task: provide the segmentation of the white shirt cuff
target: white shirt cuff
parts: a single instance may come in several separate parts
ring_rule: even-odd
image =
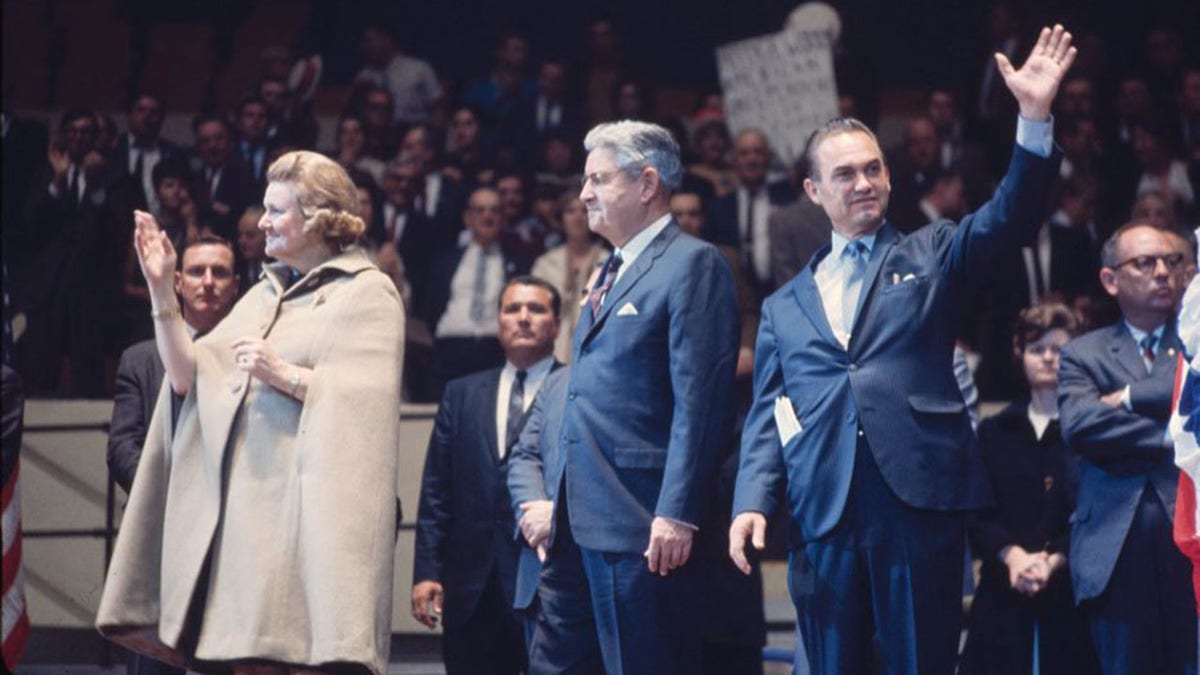
[[[1016,130],[1016,143],[1024,149],[1045,159],[1050,156],[1053,148],[1053,117],[1046,121],[1029,120],[1019,115]]]
[[[698,531],[698,526],[693,524],[689,523],[665,516],[659,516],[673,523],[687,528],[693,531]]]
[[[1129,412],[1133,412],[1130,394],[1130,385],[1126,385],[1122,391],[1121,403],[1124,408]]]

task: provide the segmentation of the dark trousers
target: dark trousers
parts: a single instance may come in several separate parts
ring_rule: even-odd
[[[1102,669],[1107,674],[1137,675],[1144,674],[1164,674],[1194,675],[1197,671],[1197,614],[1191,583],[1191,566],[1188,560],[1174,545],[1172,521],[1153,489],[1146,486],[1106,590],[1095,599],[1082,602],[1081,607],[1090,625]]]
[[[464,621],[455,625],[445,625],[443,633],[443,655],[447,675],[516,675],[526,669],[526,649],[522,623],[504,598],[497,573],[494,569],[473,613]]]
[[[663,577],[649,572],[645,558],[641,554],[600,552],[579,547],[572,538],[564,507],[560,509],[556,530],[556,538],[543,569],[538,594],[541,607],[530,653],[530,675],[603,673],[618,674],[693,675],[701,671],[700,613],[698,609],[699,586],[696,566],[691,562]],[[565,504],[565,494],[559,494]]]
[[[864,437],[860,435],[851,487],[840,522],[829,534],[792,552],[789,562],[789,589],[797,608],[798,620],[812,673],[825,674],[882,672],[937,675],[953,673],[962,621],[962,588],[965,527],[962,514],[917,510],[901,502],[884,482]]]

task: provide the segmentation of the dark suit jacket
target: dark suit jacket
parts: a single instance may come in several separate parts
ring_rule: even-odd
[[[564,455],[559,451],[562,440],[561,425],[571,367],[562,367],[551,373],[543,383],[529,411],[519,439],[508,462],[507,484],[514,513],[520,513],[519,508],[522,503],[543,500],[557,500],[564,464]],[[533,604],[538,590],[541,566],[536,551],[525,543],[519,527],[515,527],[515,538],[521,549],[515,588],[514,608],[527,609]]]
[[[1179,471],[1175,465],[1173,448],[1165,437],[1171,406],[1177,353],[1181,348],[1173,321],[1166,326],[1152,371],[1148,374],[1140,352],[1123,321],[1091,332],[1069,342],[1062,350],[1059,375],[1059,404],[1063,438],[1081,459],[1077,505],[1072,520],[1070,567],[1077,601],[1098,597],[1106,589],[1144,490],[1155,490],[1169,517],[1174,516]],[[1129,385],[1131,409],[1115,408],[1099,401],[1099,397]]]
[[[129,134],[121,134],[113,151],[106,157],[109,167],[110,189],[120,193],[122,203],[134,208],[145,210],[147,206],[147,197],[141,177],[132,175],[129,168]],[[158,139],[159,162],[182,156],[182,149],[177,145],[164,139]]]
[[[702,235],[705,240],[716,244],[733,246],[741,251],[742,241],[739,228],[740,216],[738,209],[738,191],[734,190],[728,194],[711,201],[707,207],[707,216]],[[781,207],[793,203],[798,197],[790,184],[777,182],[766,185],[768,200],[772,207]]]
[[[986,276],[989,258],[1019,242],[1023,227],[1039,222],[1056,161],[1016,148],[1008,174],[991,200],[956,226],[945,220],[905,236],[886,224],[879,229],[865,274],[855,326],[847,349],[840,345],[828,323],[814,276],[817,263],[830,250],[827,245],[798,276],[764,301],[755,358],[754,401],[743,432],[742,455],[733,512],[756,511],[770,516],[776,508],[776,490],[785,480],[792,513],[805,542],[827,534],[841,517],[850,489],[859,428],[864,432],[883,479],[901,500],[918,509],[961,511],[983,507],[992,502],[986,472],[952,366],[956,310],[970,299],[969,282]],[[803,429],[782,448],[774,419],[776,397],[787,396]]]
[[[223,165],[215,192],[211,196],[205,177],[206,167],[201,166],[195,173],[195,182],[191,193],[197,205],[201,223],[213,225],[221,236],[235,242],[237,221],[248,206],[259,203],[263,195],[263,189],[256,185],[249,167],[236,157],[236,152],[233,157]]]
[[[456,248],[437,255],[430,267],[425,284],[424,301],[418,301],[417,307],[428,324],[431,330],[435,329],[450,300],[451,292],[451,283],[465,252],[466,248]],[[528,267],[524,266],[517,258],[502,248],[505,276],[506,280],[528,272]]]
[[[709,510],[721,448],[728,442],[733,416],[734,369],[738,347],[736,297],[729,267],[716,248],[682,233],[673,220],[644,250],[610,290],[595,320],[585,309],[574,335],[571,375],[562,423],[568,445],[564,473],[572,535],[579,546],[599,551],[641,555],[647,545],[652,517],[662,516],[699,526]]]
[[[150,339],[134,344],[123,353],[118,367],[112,417],[107,450],[107,461],[110,472],[116,482],[128,493],[134,479],[149,425],[164,377],[164,369],[154,340]]]
[[[435,422],[425,461],[417,519],[412,582],[432,580],[442,583],[445,592],[444,611],[445,625],[454,626],[470,617],[495,568],[507,606],[511,607],[520,545],[513,537],[515,521],[506,482],[508,455],[501,459],[497,447],[495,409],[501,369],[497,368],[453,380],[447,386]]]

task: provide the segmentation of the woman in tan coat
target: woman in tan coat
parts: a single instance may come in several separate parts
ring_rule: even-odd
[[[554,358],[563,363],[570,363],[574,329],[578,321],[581,303],[587,292],[589,279],[607,257],[608,251],[589,229],[586,208],[576,192],[562,195],[557,204],[558,215],[565,238],[564,243],[541,255],[533,264],[531,274],[547,281],[555,286],[562,299],[559,333],[555,343]]]
[[[118,643],[162,660],[200,670],[233,668],[233,672],[280,673],[320,669],[385,672],[390,638],[398,437],[404,314],[394,286],[355,244],[365,225],[355,213],[356,191],[345,171],[330,159],[312,152],[289,152],[270,165],[261,228],[266,235],[266,254],[276,259],[219,326],[193,343],[180,316],[171,283],[177,253],[149,214],[136,212],[135,247],[150,290],[157,343],[167,374],[121,527],[96,621],[101,632]],[[168,388],[184,398],[175,423]]]

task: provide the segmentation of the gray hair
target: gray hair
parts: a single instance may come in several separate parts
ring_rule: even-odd
[[[819,182],[820,178],[818,164],[816,158],[816,149],[823,141],[829,137],[845,133],[864,133],[878,146],[878,140],[875,135],[866,124],[853,117],[839,117],[831,120],[816,128],[808,137],[803,155],[808,165],[808,177],[815,182]]]
[[[658,125],[640,121],[624,120],[599,124],[589,132],[584,141],[584,148],[588,153],[604,147],[616,153],[618,169],[633,177],[647,166],[654,168],[659,176],[660,183],[668,194],[678,190],[682,181],[682,171],[679,145],[668,130]]]

